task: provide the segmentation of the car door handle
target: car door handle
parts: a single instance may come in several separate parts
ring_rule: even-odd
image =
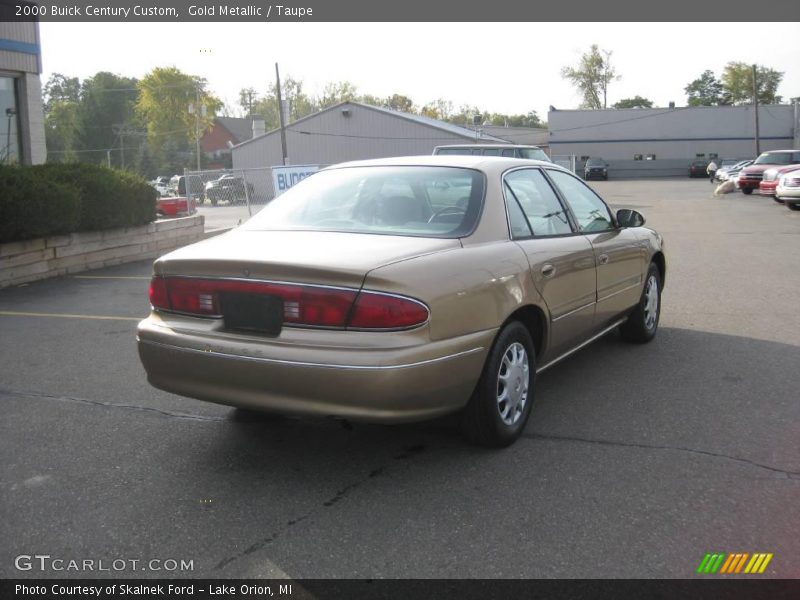
[[[543,265],[541,269],[541,273],[546,277],[552,277],[556,272],[556,267],[553,265],[548,263],[548,264]]]
[[[608,255],[606,254],[602,254],[598,256],[598,261],[600,265],[604,265],[608,263],[609,259]]]

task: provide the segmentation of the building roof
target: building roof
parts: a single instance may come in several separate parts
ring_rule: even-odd
[[[387,108],[353,102],[348,103],[360,106],[416,122],[423,125],[435,128],[455,134],[467,137],[474,140],[476,135],[476,131],[471,129],[421,115],[413,114]],[[502,143],[506,141],[500,138],[489,135],[482,131],[478,131],[478,141],[482,140]]]
[[[237,144],[250,140],[253,136],[253,118],[216,117],[216,121],[221,125],[234,137]]]
[[[427,117],[408,113],[387,108],[351,101],[346,101],[341,103],[327,107],[319,111],[301,118],[286,125],[289,128],[324,113],[342,108],[346,106],[355,106],[387,114],[397,118],[405,119],[421,125],[461,136],[471,141],[476,141],[476,131],[463,127]],[[477,141],[482,142],[507,143],[507,141],[479,131]],[[280,131],[279,129],[274,129],[260,136],[243,141],[236,146],[243,145]]]

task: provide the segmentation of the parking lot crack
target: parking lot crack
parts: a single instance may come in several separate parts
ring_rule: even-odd
[[[55,395],[37,392],[14,390],[0,388],[0,395],[51,400],[85,405],[119,409],[141,411],[154,413],[171,418],[194,421],[212,422],[225,421],[225,417],[199,415],[190,414],[144,406],[106,402],[71,396]]]
[[[800,471],[792,471],[753,461],[745,458],[714,452],[678,446],[659,445],[596,439],[535,433],[525,433],[522,437],[534,440],[538,439],[552,441],[572,442],[619,447],[626,447],[653,450],[663,450],[683,452],[728,460],[745,464],[775,473],[779,473],[790,479],[800,479]]]

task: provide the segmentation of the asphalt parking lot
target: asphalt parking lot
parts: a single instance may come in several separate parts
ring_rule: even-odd
[[[613,206],[637,208],[665,237],[668,266],[660,332],[652,344],[631,347],[612,334],[543,374],[537,383],[536,403],[524,438],[507,450],[489,451],[466,445],[450,421],[390,427],[320,421],[240,419],[231,409],[163,393],[148,386],[135,347],[135,322],[146,314],[150,263],[142,262],[0,291],[0,540],[0,577],[78,577],[88,575],[214,577],[460,577],[691,578],[706,552],[773,552],[765,577],[800,577],[800,378],[800,322],[796,305],[800,290],[796,254],[800,240],[800,215],[763,197],[734,194],[713,199],[707,180],[671,180],[591,183]],[[39,553],[66,559],[140,560],[139,566],[109,573],[17,571],[14,557]],[[146,571],[140,565],[152,559],[193,561],[192,571]]]

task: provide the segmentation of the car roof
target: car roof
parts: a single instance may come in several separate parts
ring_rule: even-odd
[[[468,168],[489,171],[503,171],[509,168],[525,166],[542,166],[550,168],[555,168],[569,172],[567,169],[548,161],[477,155],[424,155],[420,156],[405,156],[347,162],[332,165],[327,169],[358,167],[389,166],[435,166]]]
[[[453,144],[436,146],[436,149],[451,148],[487,148],[491,149],[498,148],[502,149],[513,148],[531,148],[542,149],[538,146],[534,145],[524,145],[508,143],[504,144],[478,143],[474,143],[470,144]]]

